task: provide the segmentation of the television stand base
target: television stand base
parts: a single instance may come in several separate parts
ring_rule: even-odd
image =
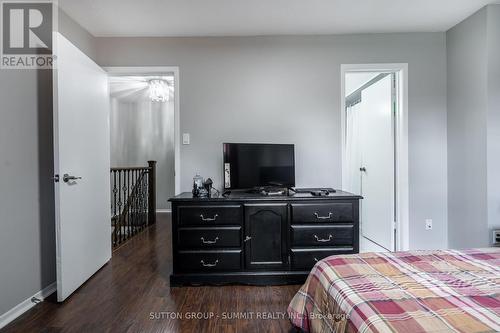
[[[246,191],[246,193],[255,194],[259,194],[263,196],[287,196],[288,194],[288,190],[287,188],[279,187],[257,187],[259,188],[254,188]]]

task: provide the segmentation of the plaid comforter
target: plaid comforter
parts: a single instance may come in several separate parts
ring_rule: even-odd
[[[458,250],[424,251],[389,253],[368,253],[356,255],[331,256],[317,263],[311,272],[306,282],[295,296],[289,305],[288,312],[293,325],[305,331],[318,332],[500,332],[500,248]]]

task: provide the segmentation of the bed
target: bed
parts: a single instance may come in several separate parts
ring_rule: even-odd
[[[369,253],[353,255],[331,256],[320,261],[314,266],[305,283],[293,298],[288,308],[288,315],[293,325],[299,329],[308,332],[474,332],[500,332],[500,248],[488,248],[486,249],[423,251],[388,253]]]

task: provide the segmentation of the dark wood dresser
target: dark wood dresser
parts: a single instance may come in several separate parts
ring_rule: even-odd
[[[172,211],[173,273],[170,278],[172,286],[191,284],[220,284],[235,283],[261,285],[296,283],[304,282],[309,272],[316,262],[330,255],[359,253],[359,201],[361,197],[345,192],[338,191],[327,196],[319,197],[301,193],[290,196],[266,196],[241,192],[232,192],[229,196],[214,198],[193,198],[191,193],[183,193],[171,199]]]

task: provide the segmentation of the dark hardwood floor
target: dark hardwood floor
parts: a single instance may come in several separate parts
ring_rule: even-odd
[[[110,262],[99,271],[92,278],[64,303],[60,304],[56,302],[53,296],[44,302],[39,304],[2,330],[2,332],[288,332],[293,330],[288,320],[284,315],[289,302],[300,286],[276,286],[258,287],[250,286],[192,287],[170,288],[169,281],[172,265],[170,219],[170,214],[159,214],[157,223],[116,250]],[[246,315],[248,319],[236,319],[235,315]],[[205,317],[200,319],[191,317]]]

